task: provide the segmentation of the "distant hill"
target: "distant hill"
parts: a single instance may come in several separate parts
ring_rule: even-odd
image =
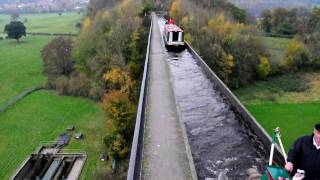
[[[304,7],[311,8],[316,5],[319,6],[320,6],[320,0],[227,0],[249,11],[252,15],[257,16],[259,16],[262,10],[265,9],[272,9],[278,7],[292,8],[297,7]]]
[[[65,2],[69,1],[73,1],[71,0],[0,0],[0,4],[7,3],[13,3],[17,2],[22,3],[28,3],[43,2],[60,2],[67,1]]]

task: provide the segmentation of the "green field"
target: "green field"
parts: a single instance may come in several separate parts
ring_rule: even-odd
[[[28,22],[24,22],[27,29],[27,32],[34,32],[55,33],[78,33],[78,28],[75,27],[76,23],[80,22],[82,18],[82,14],[74,13],[64,13],[60,16],[56,13],[48,13],[44,14],[21,14],[19,20],[23,22],[26,18]],[[10,15],[0,15],[0,29],[1,33],[4,29],[4,26],[10,22]]]
[[[294,141],[299,137],[305,135],[309,135],[313,132],[313,128],[314,124],[320,122],[320,102],[316,103],[284,104],[274,104],[252,105],[248,105],[247,108],[267,131],[271,134],[273,133],[273,129],[277,127],[281,128],[282,139],[287,152]]]
[[[40,91],[29,96],[19,102],[13,107],[4,113],[0,113],[0,170],[0,179],[7,179],[23,161],[26,157],[38,147],[42,141],[53,141],[60,133],[64,132],[66,127],[71,124],[76,125],[76,132],[83,132],[85,136],[84,141],[77,141],[72,139],[71,144],[66,148],[87,150],[88,154],[88,161],[83,176],[91,180],[92,172],[96,169],[97,163],[101,167],[106,167],[107,164],[99,164],[99,157],[104,149],[102,139],[106,130],[102,109],[94,102],[81,98],[58,96],[51,92],[45,91]]]
[[[79,141],[72,139],[67,149],[77,149],[86,151],[89,156],[82,174],[83,179],[94,179],[93,175],[96,170],[107,172],[110,168],[110,163],[99,161],[99,157],[105,150],[103,139],[107,130],[103,111],[98,103],[82,98],[63,96],[58,96],[55,92],[42,90],[34,93],[26,97],[4,112],[0,113],[0,179],[8,179],[12,174],[29,155],[44,141],[52,141],[56,139],[59,134],[64,132],[66,127],[71,124],[76,125],[76,132],[83,132],[85,137],[83,140]],[[46,76],[42,74],[42,70],[41,49],[54,37],[48,36],[29,36],[21,38],[21,44],[13,40],[0,40],[0,107],[17,95],[34,86],[41,86],[45,84],[46,80]],[[60,32],[77,32],[72,21],[81,18],[76,14],[63,14],[61,18],[55,14],[47,14],[43,15],[28,15],[28,23],[35,31]],[[0,27],[3,22],[4,15],[0,15]]]
[[[260,36],[261,40],[267,48],[268,49],[271,56],[269,59],[271,63],[273,70],[275,70],[282,64],[285,57],[285,54],[287,50],[287,46],[290,40],[291,39],[284,38],[270,37],[266,37]]]
[[[25,90],[29,89],[33,86],[40,86],[45,83],[46,77],[42,73],[42,68],[41,51],[42,47],[50,41],[52,37],[46,36],[29,36],[21,39],[21,43],[18,43],[14,40],[1,40],[0,43],[0,85],[0,107],[7,101]]]
[[[241,101],[264,128],[271,134],[273,129],[279,126],[282,130],[283,138],[286,150],[288,151],[294,140],[300,136],[311,134],[313,127],[316,122],[320,122],[320,72],[299,72],[295,73],[268,78],[267,80],[254,83],[247,87],[239,89],[234,91]]]

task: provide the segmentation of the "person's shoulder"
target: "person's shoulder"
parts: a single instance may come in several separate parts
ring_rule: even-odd
[[[307,135],[309,136],[303,136],[297,139],[296,142],[303,142],[312,140],[313,136]]]

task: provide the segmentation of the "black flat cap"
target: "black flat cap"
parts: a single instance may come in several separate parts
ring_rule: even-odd
[[[318,131],[320,131],[320,123],[316,124],[315,125],[315,129]]]

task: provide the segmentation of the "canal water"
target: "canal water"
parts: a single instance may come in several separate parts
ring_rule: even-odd
[[[266,156],[264,148],[254,135],[248,130],[243,122],[234,112],[228,102],[220,92],[216,90],[215,85],[206,75],[188,50],[180,52],[166,52],[168,59],[175,96],[181,115],[181,121],[185,124],[188,138],[193,158],[198,176],[200,180],[205,179],[247,179],[246,170],[253,167],[260,169],[261,164],[265,164]],[[159,25],[161,33],[165,22],[159,18]]]

